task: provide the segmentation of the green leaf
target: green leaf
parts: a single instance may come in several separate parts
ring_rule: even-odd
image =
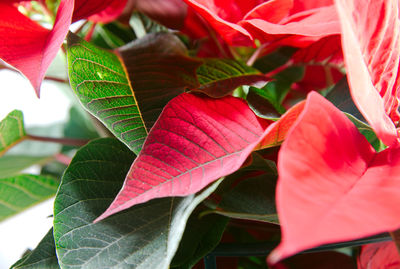
[[[275,163],[269,160],[265,160],[257,154],[253,153],[253,160],[252,164],[239,170],[230,176],[226,177],[221,187],[217,190],[216,194],[220,195],[221,199],[219,202],[214,204],[209,201],[208,205],[214,210],[210,212],[233,218],[279,223],[275,203],[275,190],[277,178],[277,173]]]
[[[148,132],[158,117],[167,102],[181,93],[188,87],[198,86],[195,71],[200,62],[192,60],[186,56],[186,50],[178,38],[171,34],[152,34],[127,45],[114,52],[107,51],[96,47],[71,33],[67,36],[68,46],[68,53],[69,75],[71,86],[85,108],[106,125],[109,130],[135,153],[139,153]]]
[[[295,53],[297,49],[292,47],[281,47],[272,53],[268,54],[257,59],[255,63],[254,62],[254,67],[264,73],[267,73],[272,71],[288,62],[293,54]]]
[[[220,241],[225,228],[230,219],[219,215],[207,215],[200,218],[197,214],[192,214],[188,221],[187,225],[178,249],[171,264],[171,268],[180,269],[190,269],[202,258],[214,249]]]
[[[117,21],[114,21],[105,25],[99,24],[96,25],[91,39],[91,43],[103,48],[108,49],[114,49],[122,46],[132,41],[136,38],[135,34],[132,29],[128,26]],[[92,25],[91,24],[82,32],[85,36],[91,29]]]
[[[326,96],[326,99],[333,103],[336,107],[342,111],[347,113],[360,120],[361,121],[366,122],[362,115],[354,103],[351,96],[348,83],[346,77],[345,77],[339,81]]]
[[[86,111],[81,111],[80,112],[81,108],[76,106],[72,106],[69,112],[69,121],[65,124],[63,132],[63,136],[68,138],[85,139],[94,139],[99,137],[99,135],[93,126],[92,122],[85,116],[89,116]],[[77,147],[68,146],[64,146],[62,151],[67,151]],[[87,115],[83,115],[84,112]]]
[[[260,88],[254,87],[250,87],[249,92],[247,96],[247,101],[251,109],[260,117],[268,119],[275,119],[279,118],[279,114],[285,113],[286,111],[282,104],[287,94],[291,88],[292,84],[302,79],[304,72],[304,68],[297,66],[292,66],[287,68],[274,76],[274,80],[267,83],[264,87]]]
[[[217,188],[218,182],[199,194],[188,196],[184,198],[170,198],[156,199],[121,212],[95,224],[93,222],[110,204],[120,189],[126,174],[133,161],[134,155],[123,145],[114,139],[100,139],[91,142],[78,151],[64,175],[55,201],[54,216],[54,233],[57,254],[61,268],[167,268],[176,251],[189,215],[201,201]]]
[[[15,155],[5,155],[0,158],[0,178],[12,177],[18,174],[23,170],[28,168],[34,165],[39,165],[47,163],[54,159],[52,156],[37,156]]]
[[[26,138],[26,133],[25,131],[22,112],[18,110],[14,110],[8,114],[0,123],[0,156],[2,155],[12,147],[16,144],[22,141]]]
[[[53,233],[53,228],[51,228],[35,249],[33,251],[22,258],[13,265],[12,265],[10,269],[60,269],[57,258],[55,248]]]
[[[229,94],[238,87],[242,85],[249,85],[260,84],[264,85],[268,80],[266,76],[256,69],[236,60],[228,59],[203,59],[203,63],[197,70],[197,76],[201,86],[193,91],[199,91],[205,93],[210,97],[219,98]]]
[[[59,181],[50,176],[40,176],[25,174],[24,174],[13,177],[0,179],[0,222],[10,216],[20,212],[30,207],[51,197],[56,193]]]

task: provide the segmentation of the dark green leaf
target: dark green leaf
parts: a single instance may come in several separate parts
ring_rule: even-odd
[[[184,47],[176,37],[170,34],[155,34],[136,41],[120,49],[115,53],[98,48],[91,44],[70,33],[67,38],[68,42],[68,52],[69,76],[71,85],[84,107],[107,126],[110,131],[137,154],[140,150],[149,130],[168,101],[183,92],[185,88],[197,85],[195,70],[199,63],[185,56],[186,52]]]
[[[58,180],[48,176],[40,176],[23,174],[13,177],[0,179],[0,221],[5,219],[10,216],[20,212],[30,207],[51,197],[56,193],[59,182]]]
[[[69,113],[69,121],[65,124],[63,134],[64,132],[64,137],[80,139],[89,139],[87,140],[98,138],[99,136],[94,127],[91,121],[82,114],[78,107],[72,106]],[[66,151],[75,148],[70,146],[64,146],[62,151]]]
[[[57,254],[61,268],[155,268],[167,268],[176,251],[189,215],[202,200],[216,189],[218,182],[197,195],[191,195],[184,198],[172,198],[156,199],[121,212],[95,224],[92,223],[110,204],[120,189],[126,174],[133,161],[134,155],[123,145],[114,139],[100,139],[89,143],[78,151],[64,175],[56,197],[54,213],[54,233]]]
[[[193,91],[199,91],[205,93],[209,96],[216,98],[219,98],[229,94],[238,87],[242,85],[249,85],[260,84],[264,85],[268,80],[266,76],[256,69],[241,62],[229,59],[203,59],[203,63],[197,70],[197,76],[201,86]]]
[[[18,110],[14,110],[8,114],[0,123],[0,156],[2,155],[12,147],[26,138],[26,133],[25,131],[22,112]]]
[[[103,48],[108,49],[114,49],[122,46],[132,41],[136,38],[135,34],[130,27],[123,24],[117,21],[115,21],[104,25],[97,24],[95,28],[91,39],[91,43]],[[81,33],[87,34],[91,29],[92,25],[90,23],[86,30]]]
[[[12,264],[11,269],[58,269],[60,268],[58,264],[55,248],[53,233],[53,227],[50,230],[33,251],[22,258],[13,265]]]
[[[213,210],[212,212],[233,218],[253,220],[270,222],[274,223],[278,223],[278,218],[275,203],[275,189],[277,177],[276,168],[274,162],[264,159],[257,154],[253,153],[253,163],[249,166],[243,168],[231,175],[225,178],[223,183],[216,193],[221,196],[221,200],[215,204],[209,203]]]
[[[366,122],[365,120],[356,106],[353,101],[350,92],[348,83],[346,77],[342,78],[327,95],[326,98],[328,100],[332,103],[339,109],[342,111],[347,113],[353,116],[361,121]]]
[[[304,74],[304,68],[296,66],[291,67],[287,68],[274,76],[273,79],[275,80],[268,82],[263,88],[250,87],[249,92],[247,97],[247,101],[250,107],[259,117],[270,119],[275,119],[279,118],[279,114],[283,114],[286,111],[282,105],[282,101],[283,102],[293,83],[301,80]]]
[[[288,47],[284,47],[280,48],[274,52],[266,55],[257,59],[255,63],[254,62],[254,67],[264,73],[267,73],[272,71],[288,62],[291,57],[297,49],[296,48]]]
[[[182,269],[190,269],[202,258],[215,248],[220,241],[223,233],[228,222],[230,219],[219,215],[207,215],[200,218],[197,214],[193,214],[189,219],[184,233],[178,249],[171,264],[171,268]]]

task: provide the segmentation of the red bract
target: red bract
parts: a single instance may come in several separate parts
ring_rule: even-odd
[[[137,204],[156,198],[170,196],[183,196],[195,193],[217,179],[230,174],[240,167],[255,147],[259,148],[277,144],[284,138],[290,125],[295,121],[299,112],[302,108],[301,104],[290,110],[282,117],[282,121],[275,122],[265,130],[269,123],[257,117],[243,100],[230,96],[219,99],[198,96],[190,94],[182,94],[171,101],[165,108],[150,132],[141,152],[132,165],[122,189],[106,212],[101,215],[96,221]]]
[[[335,0],[342,28],[342,43],[346,67],[352,96],[359,110],[370,124],[380,139],[388,146],[398,143],[396,127],[399,123],[398,103],[400,82],[399,75],[400,47],[400,37],[399,0],[373,0],[366,2],[362,0]]]
[[[282,242],[269,258],[269,262],[273,263],[303,250],[324,244],[355,239],[383,232],[399,229],[400,199],[400,147],[389,148],[377,154],[365,138],[345,115],[317,93],[313,92],[309,94],[305,108],[288,134],[279,152],[278,163],[279,178],[277,188],[277,207],[282,230]]]
[[[104,1],[93,0],[89,1],[84,1],[62,0],[60,3],[54,25],[52,30],[46,29],[20,13],[15,5],[18,1],[12,1],[0,2],[0,34],[2,37],[0,41],[0,58],[17,69],[28,78],[39,97],[40,93],[40,86],[42,81],[49,66],[56,55],[68,31],[71,21],[75,21],[104,11],[108,11],[106,20],[114,19],[117,13],[110,15],[108,6],[114,2],[119,2],[119,8],[125,1],[118,1],[114,0]],[[120,12],[120,9],[114,9],[115,12]]]
[[[275,47],[279,44],[298,46],[302,47],[310,44],[325,36],[340,33],[339,23],[337,18],[335,9],[331,1],[323,1],[321,2],[311,1],[305,5],[307,1],[295,0],[282,0],[264,1],[260,0],[244,1],[222,1],[200,0],[184,0],[194,9],[210,24],[213,29],[225,39],[225,41],[232,45],[250,45],[255,38],[259,39],[263,43],[275,43]]]
[[[385,242],[381,243],[377,243],[365,245],[362,247],[360,255],[357,262],[358,264],[358,269],[393,269],[400,268],[400,259],[398,251],[396,246],[394,242]]]

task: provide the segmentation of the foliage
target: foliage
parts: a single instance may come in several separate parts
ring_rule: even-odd
[[[24,126],[23,113],[17,110],[10,112],[0,123],[0,221],[50,197],[55,197],[52,228],[35,249],[16,262],[11,268],[198,268],[202,265],[235,268],[312,268],[329,264],[344,268],[380,268],[379,264],[400,264],[395,246],[399,248],[400,146],[398,134],[400,86],[400,25],[398,0],[371,0],[367,6],[362,0],[201,1],[197,0],[102,0],[0,1],[0,69],[19,71],[30,81],[38,97],[43,79],[52,79],[65,84],[80,103],[71,108],[69,122],[59,127],[65,137],[40,136]],[[59,50],[66,58],[69,82],[51,77],[47,70]],[[356,247],[363,238],[389,232],[395,242]],[[227,251],[239,253],[224,264],[214,257]],[[27,147],[32,141],[63,145],[47,151],[45,143],[38,147]],[[269,249],[267,257],[257,257],[257,246],[265,246]],[[344,243],[352,248],[345,254],[331,251]],[[28,174],[23,170],[33,165],[41,167],[37,174]],[[78,21],[82,24],[78,28],[69,26]],[[297,254],[318,250],[324,253]],[[44,133],[51,134],[51,125]]]

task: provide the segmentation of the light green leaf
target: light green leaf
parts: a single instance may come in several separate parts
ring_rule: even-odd
[[[95,224],[93,222],[110,204],[120,189],[126,174],[133,161],[134,155],[123,145],[114,139],[99,139],[88,144],[78,151],[64,175],[56,198],[54,212],[54,233],[57,254],[61,268],[143,268],[150,269],[167,268],[176,251],[189,215],[202,200],[215,190],[219,182],[214,184],[203,192],[183,198],[170,198],[156,199],[121,212]]]
[[[244,63],[239,61],[228,59],[202,59],[203,63],[197,70],[197,76],[200,84],[199,88],[192,90],[205,93],[210,96],[215,98],[219,98],[229,94],[238,87],[242,85],[252,85],[257,84],[261,87],[268,81],[267,77],[255,68],[248,66]]]
[[[68,44],[68,53],[69,75],[71,86],[85,108],[106,125],[111,132],[137,154],[140,150],[148,132],[169,100],[183,92],[186,87],[198,86],[195,71],[200,62],[187,58],[185,48],[178,38],[171,34],[152,34],[127,45],[114,52],[108,51],[98,48],[71,33],[67,36]]]
[[[0,158],[0,178],[12,177],[18,174],[23,170],[37,164],[41,165],[50,162],[54,158],[51,156],[35,156],[15,155],[5,155]]]
[[[22,112],[18,110],[14,110],[8,114],[0,123],[0,156],[2,155],[12,147],[26,138],[26,133],[25,131]]]
[[[52,227],[35,249],[30,253],[22,258],[13,265],[12,265],[10,269],[59,269],[58,261],[56,256],[54,240],[53,233],[53,229]]]
[[[40,176],[25,174],[24,174],[13,177],[0,179],[0,221],[5,219],[10,216],[20,212],[30,207],[51,197],[56,193],[59,182],[58,180],[48,176]]]

